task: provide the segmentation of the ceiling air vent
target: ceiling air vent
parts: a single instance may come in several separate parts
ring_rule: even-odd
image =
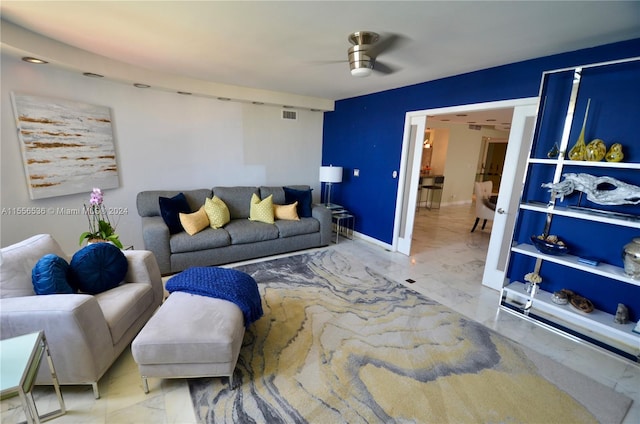
[[[281,118],[284,120],[297,120],[297,111],[291,110],[282,110],[282,113]]]

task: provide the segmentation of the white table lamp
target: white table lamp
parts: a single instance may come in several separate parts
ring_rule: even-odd
[[[327,186],[326,191],[326,200],[325,205],[329,206],[331,202],[330,200],[331,196],[331,188],[333,183],[341,183],[342,181],[343,168],[338,166],[335,167],[330,165],[331,166],[320,166],[319,177],[320,182],[324,182]]]

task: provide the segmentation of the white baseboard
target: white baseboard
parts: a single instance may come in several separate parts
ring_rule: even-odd
[[[373,244],[390,251],[394,251],[393,246],[390,244],[381,241],[371,237],[358,232],[354,231],[354,238],[357,238]]]

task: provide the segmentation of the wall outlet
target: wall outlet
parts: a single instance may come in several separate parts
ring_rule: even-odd
[[[354,169],[353,172],[354,177],[359,177],[360,171],[359,169]]]

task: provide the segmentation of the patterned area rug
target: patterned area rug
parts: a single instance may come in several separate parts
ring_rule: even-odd
[[[253,276],[260,288],[265,315],[250,327],[246,334],[234,378],[235,390],[230,390],[225,378],[189,379],[189,387],[197,418],[204,423],[384,423],[401,422],[430,423],[564,423],[621,423],[631,403],[631,399],[522,346],[424,296],[378,274],[363,264],[351,263],[335,251],[326,250],[236,268]]]

